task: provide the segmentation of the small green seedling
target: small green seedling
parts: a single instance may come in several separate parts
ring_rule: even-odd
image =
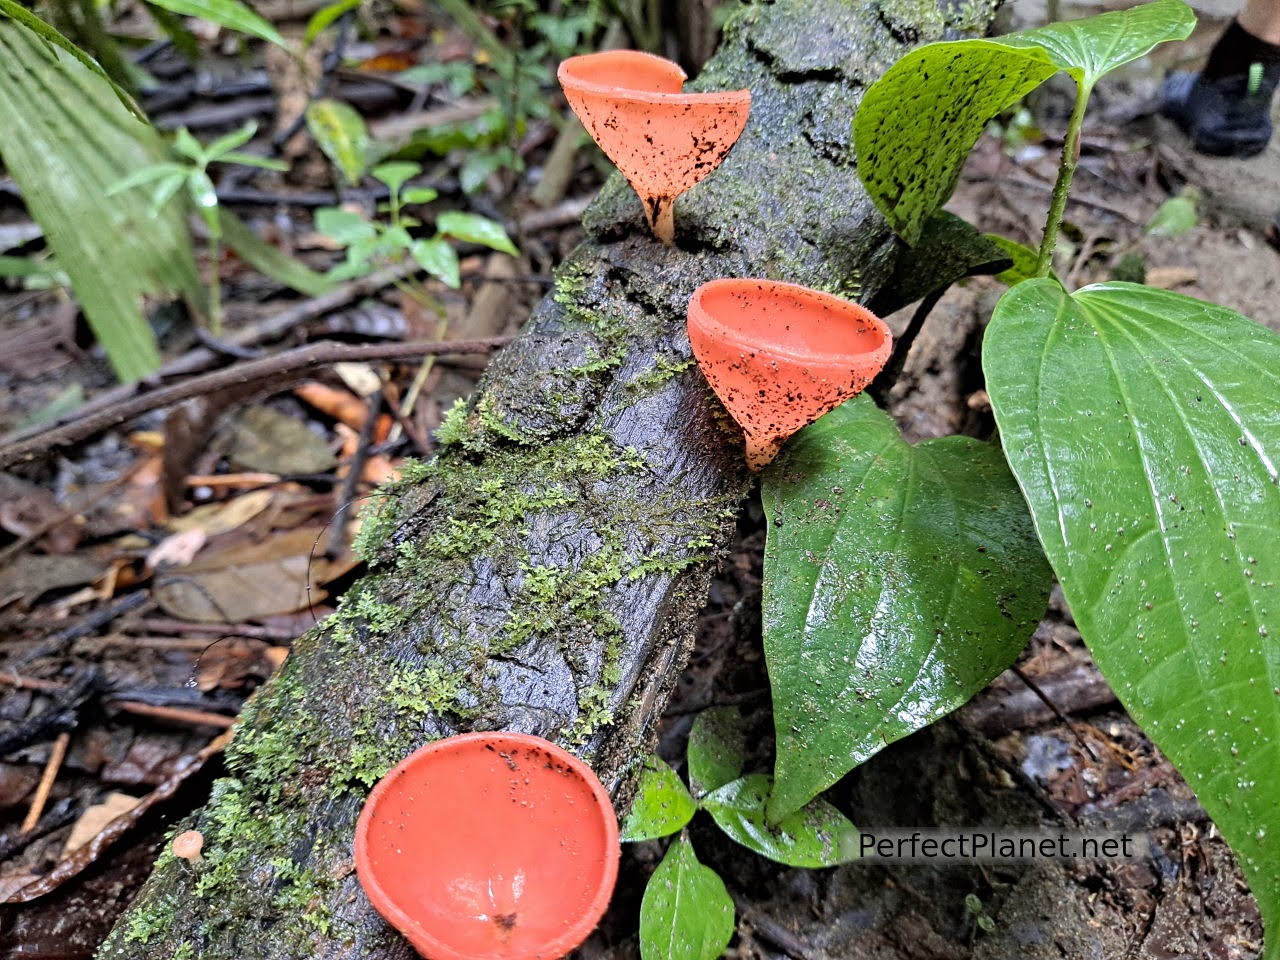
[[[407,162],[391,162],[374,167],[370,174],[390,188],[390,200],[378,210],[388,215],[387,220],[372,220],[344,208],[321,208],[316,215],[316,229],[345,247],[346,259],[328,273],[331,279],[344,280],[367,275],[377,268],[397,263],[407,256],[429,273],[453,289],[460,285],[459,261],[450,239],[473,243],[515,256],[519,253],[500,224],[479,215],[455,211],[443,212],[435,220],[436,232],[430,237],[415,236],[410,232],[423,225],[422,221],[405,213],[405,205],[430,203],[438,197],[436,190],[425,187],[406,187],[407,182],[423,172],[419,164]]]
[[[979,930],[985,933],[992,933],[996,927],[996,922],[985,910],[981,900],[977,895],[970,893],[965,896],[964,901],[966,913]]]
[[[153,183],[152,211],[158,211],[184,190],[207,227],[210,270],[209,286],[209,329],[215,336],[220,334],[222,315],[219,269],[223,227],[218,197],[208,169],[213,163],[229,163],[282,172],[289,168],[283,162],[244,152],[238,149],[252,139],[258,127],[252,122],[204,146],[184,127],[177,131],[172,146],[179,159],[145,166],[114,184],[107,190],[109,195]]]
[[[701,713],[691,730],[687,754],[689,784],[687,788],[673,769],[655,755],[648,758],[640,777],[636,798],[622,829],[623,841],[641,841],[679,834],[650,880],[642,901],[640,924],[641,953],[645,960],[710,960],[721,955],[735,930],[733,904],[718,874],[697,861],[685,829],[698,810],[706,811],[731,839],[763,856],[786,865],[811,868],[832,866],[856,858],[859,832],[837,809],[817,798],[775,824],[768,823],[765,813],[773,779],[764,773],[745,774],[745,732],[738,708],[712,708]]]

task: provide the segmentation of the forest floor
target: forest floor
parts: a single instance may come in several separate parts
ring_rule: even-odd
[[[204,801],[219,765],[216,743],[248,696],[286,657],[290,641],[327,613],[357,573],[344,503],[363,496],[406,455],[427,455],[444,412],[479,379],[483,356],[444,356],[429,364],[353,365],[315,375],[323,389],[270,389],[189,400],[180,419],[157,410],[0,475],[0,905],[0,960],[88,958],[145,877],[168,825]],[[691,830],[701,858],[727,879],[740,919],[729,956],[747,958],[1257,957],[1262,939],[1258,915],[1233,858],[1183,782],[1114,700],[1058,596],[1018,663],[954,716],[884,751],[833,788],[831,799],[865,830],[926,824],[1056,827],[1149,835],[1153,856],[1142,861],[945,866],[852,864],[818,872],[782,868],[734,846],[699,819]],[[1222,22],[1206,21],[1191,42],[1122,72],[1096,92],[1058,271],[1071,287],[1141,270],[1147,282],[1226,305],[1280,331],[1280,254],[1265,235],[1280,207],[1280,140],[1249,162],[1200,159],[1153,109],[1161,73],[1202,53]],[[514,334],[547,287],[551,270],[582,235],[577,219],[599,182],[599,166],[581,149],[566,188],[538,207],[527,196],[555,135],[549,123],[534,123],[520,145],[530,172],[520,177],[497,175],[476,195],[462,197],[447,159],[429,173],[455,203],[505,220],[524,257],[465,252],[461,290],[428,285],[439,315],[397,290],[349,285],[329,308],[309,310],[231,257],[220,263],[231,331],[253,331],[284,309],[302,308],[289,334],[271,338],[271,351],[329,337],[349,342],[476,338]],[[758,730],[756,761],[768,765],[772,728],[758,627],[764,520],[757,501],[743,510],[738,541],[711,589],[694,656],[663,722],[660,754],[679,766],[690,724],[709,705],[737,705]],[[12,431],[38,411],[110,388],[111,373],[64,293],[0,288],[0,431]],[[892,411],[911,440],[959,432],[988,438],[993,428],[977,361],[982,328],[1003,286],[981,277],[953,289],[936,308],[892,398]],[[986,229],[1034,244],[1049,200],[1067,100],[1052,86],[1035,104],[1035,123],[981,140],[949,208]],[[223,179],[225,200],[275,243],[322,269],[337,256],[311,227],[312,210],[332,197],[325,169],[287,182],[273,175]],[[162,125],[190,125],[203,138],[276,110],[270,83],[257,71],[224,77],[155,114]],[[628,847],[614,907],[581,955],[637,957],[636,918],[642,887],[663,849],[653,841]],[[367,67],[343,76],[335,89],[387,130],[414,101],[397,84],[372,80],[379,59],[403,55],[394,44],[355,50]],[[0,175],[0,253],[39,243],[11,181]],[[1198,221],[1174,237],[1146,230],[1162,204],[1188,185],[1201,192]],[[168,359],[197,346],[182,320],[156,313]],[[403,398],[416,374],[423,387],[402,418],[366,419]],[[434,55],[469,56],[465,37],[447,32],[432,39]],[[193,420],[209,424],[209,441],[183,448]],[[175,72],[174,90],[194,78]]]

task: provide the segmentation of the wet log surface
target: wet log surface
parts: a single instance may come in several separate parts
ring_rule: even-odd
[[[165,853],[143,892],[100,951],[103,958],[410,958],[413,950],[370,908],[355,877],[350,840],[367,789],[400,758],[429,739],[473,729],[510,729],[549,737],[587,759],[624,809],[633,772],[688,654],[711,571],[730,543],[738,508],[750,485],[736,432],[692,364],[684,329],[685,303],[697,285],[721,276],[763,276],[815,286],[869,303],[892,274],[899,248],[857,182],[850,125],[862,88],[914,43],[936,39],[952,26],[936,10],[915,8],[900,21],[889,7],[825,0],[793,0],[749,8],[737,15],[695,88],[751,88],[754,104],[748,129],[721,169],[677,202],[677,245],[667,248],[649,238],[635,194],[615,177],[586,216],[589,238],[558,271],[556,285],[515,342],[495,360],[476,394],[445,423],[438,460],[411,470],[362,514],[361,543],[371,568],[331,619],[298,641],[282,672],[247,706],[209,803],[185,825],[205,833],[204,859],[196,868]]]

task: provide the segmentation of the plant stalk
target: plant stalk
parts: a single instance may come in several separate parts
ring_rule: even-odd
[[[1086,105],[1091,91],[1091,86],[1077,80],[1076,100],[1068,123],[1058,175],[1053,189],[1050,207],[1037,261],[1036,277],[1048,277],[1052,271],[1052,259],[1064,215],[1070,189],[1079,158],[1081,134]]]

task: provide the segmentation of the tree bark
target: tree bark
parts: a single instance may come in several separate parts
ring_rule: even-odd
[[[751,88],[752,114],[744,135],[721,168],[676,203],[677,245],[665,247],[648,236],[639,201],[619,178],[612,179],[585,217],[589,237],[558,271],[556,285],[518,337],[491,365],[475,396],[446,420],[438,459],[415,468],[362,511],[359,541],[371,568],[334,615],[297,642],[282,671],[246,707],[209,803],[185,825],[205,833],[204,859],[194,867],[164,851],[150,880],[99,953],[116,958],[410,958],[414,952],[369,906],[354,875],[351,844],[355,820],[370,785],[404,755],[428,740],[472,729],[509,729],[546,736],[587,759],[624,810],[633,773],[686,659],[712,568],[730,541],[737,509],[751,482],[743,466],[742,440],[691,361],[684,323],[687,298],[700,283],[725,276],[764,276],[797,282],[870,303],[892,275],[900,248],[858,183],[850,136],[862,88],[914,43],[985,24],[990,7],[947,16],[927,4],[781,0],[738,12],[695,88]]]

